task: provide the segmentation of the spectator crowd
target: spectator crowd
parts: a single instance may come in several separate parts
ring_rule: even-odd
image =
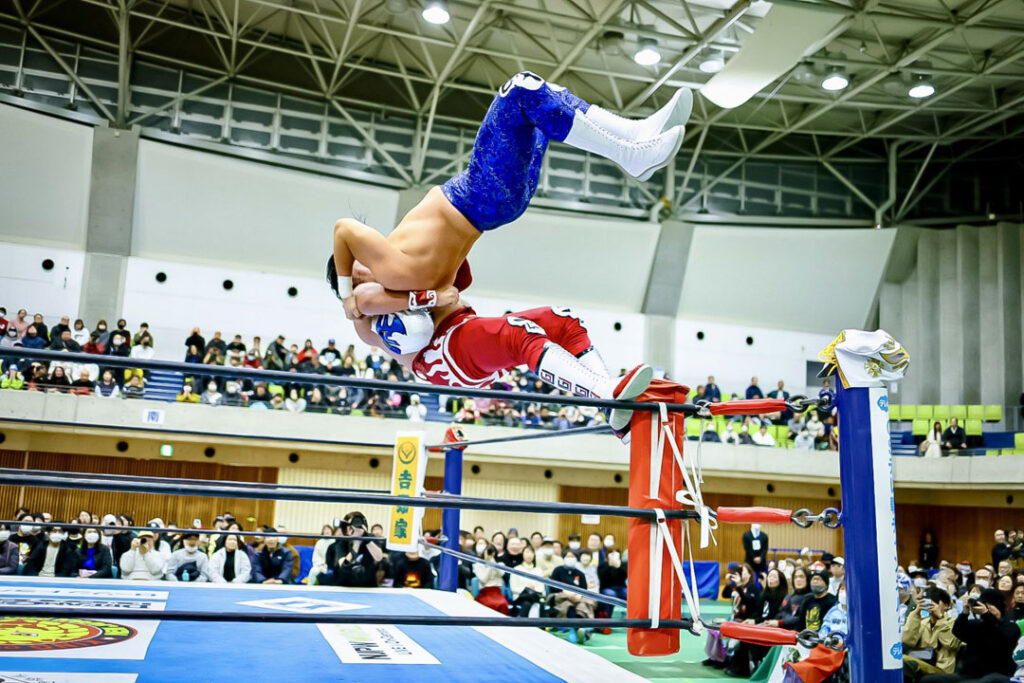
[[[954,562],[942,559],[933,534],[925,533],[916,559],[897,570],[898,617],[902,631],[904,680],[916,683],[943,683],[960,682],[1009,683],[1024,675],[1024,529],[995,530],[991,555],[976,566],[969,558]],[[744,562],[729,564],[721,597],[731,601],[731,621],[785,628],[799,632],[810,630],[822,637],[839,636],[844,643],[855,624],[849,624],[844,559],[825,552],[818,559],[805,547],[796,558],[768,559],[768,536],[755,524],[743,536]],[[767,672],[757,669],[762,662],[772,665],[769,648],[723,640],[712,630],[707,637],[705,664],[738,678],[761,677]],[[840,671],[828,681],[842,681],[848,673]]]
[[[0,573],[38,576],[223,583],[302,584],[313,586],[436,588],[441,552],[434,547],[441,531],[427,531],[422,552],[387,552],[383,540],[383,527],[356,510],[324,525],[312,550],[309,571],[300,568],[300,554],[282,525],[258,527],[253,537],[230,512],[217,516],[209,533],[197,518],[189,529],[154,517],[135,531],[131,514],[98,514],[83,510],[64,527],[48,513],[18,509],[11,528],[0,526]],[[906,679],[926,683],[982,679],[1009,683],[1010,676],[1024,672],[1024,529],[996,530],[991,554],[976,565],[966,558],[955,563],[942,559],[933,534],[925,534],[916,559],[898,568],[898,617],[902,628]],[[458,586],[495,611],[518,618],[563,617],[572,642],[584,642],[592,634],[586,620],[613,614],[611,604],[559,588],[559,583],[624,600],[627,594],[628,552],[612,534],[569,535],[565,542],[536,532],[521,535],[517,528],[489,533],[481,526],[460,533],[459,549],[472,560],[458,560]],[[730,620],[839,637],[844,641],[850,631],[844,558],[804,549],[795,557],[769,558],[769,537],[756,523],[743,536],[743,560],[727,566],[720,598],[731,603]],[[721,668],[734,677],[750,677],[769,653],[768,648],[720,639],[716,631],[709,631],[704,665]]]
[[[353,377],[416,383],[417,378],[375,346],[358,352],[353,344],[341,349],[332,338],[318,350],[311,339],[289,344],[281,334],[264,347],[261,337],[253,337],[248,345],[238,333],[229,339],[217,330],[208,338],[196,327],[182,343],[184,363],[197,365],[194,372],[187,374],[176,398],[177,402],[258,409],[427,420],[429,410],[417,392],[347,388],[325,383],[262,381],[257,378],[231,378],[218,373],[217,367],[260,369],[336,377]],[[147,322],[132,330],[125,319],[118,319],[114,328],[100,319],[91,332],[80,318],[72,322],[66,316],[50,329],[40,313],[30,317],[24,308],[8,321],[5,308],[0,307],[0,345],[96,354],[96,363],[28,360],[3,361],[2,389],[93,395],[105,398],[146,398],[149,373],[141,369],[126,369],[104,366],[103,355],[146,360],[154,358],[155,340]],[[489,388],[523,393],[523,400],[515,401],[447,397],[437,408],[445,419],[458,423],[559,430],[602,424],[607,418],[597,408],[542,404],[530,399],[531,394],[562,394],[528,370],[513,369]],[[709,423],[700,438],[710,441],[773,446],[783,425],[798,447],[833,449],[838,445],[832,410],[811,411],[799,416],[786,412]],[[698,386],[690,399],[717,402],[729,398],[709,376],[707,384]],[[764,398],[755,376],[746,391],[746,398]],[[790,398],[781,379],[767,397]],[[835,396],[827,385],[820,395]]]

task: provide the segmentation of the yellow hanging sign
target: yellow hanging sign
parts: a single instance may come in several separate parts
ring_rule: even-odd
[[[422,496],[428,457],[423,445],[424,433],[401,433],[397,435],[394,450],[391,494],[395,496],[418,498]],[[392,551],[414,552],[418,550],[418,544],[422,534],[421,528],[424,508],[399,505],[391,508],[389,519],[387,550]]]

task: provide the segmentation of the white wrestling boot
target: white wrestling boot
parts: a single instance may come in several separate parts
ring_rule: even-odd
[[[627,429],[631,421],[633,410],[621,408],[613,408],[608,413],[609,424],[613,426],[613,432],[625,443],[629,443],[629,437]],[[587,368],[611,380],[611,374],[596,348],[592,347],[576,358]]]
[[[604,373],[592,369],[557,344],[549,343],[546,347],[538,365],[537,372],[541,380],[559,389],[573,394],[597,398],[627,401],[634,399],[645,391],[653,378],[653,369],[645,364],[638,365],[621,378],[610,378]],[[628,424],[633,412],[629,410],[614,410],[610,422],[612,429],[621,437],[621,433]],[[587,364],[593,364],[595,359],[603,365],[599,356],[588,355]]]
[[[641,141],[650,139],[673,127],[685,125],[689,120],[693,106],[693,93],[689,88],[681,87],[675,93],[668,103],[652,115],[642,119],[628,119],[593,104],[589,107],[586,116],[603,128],[617,136],[630,141]]]
[[[598,123],[578,109],[575,113],[572,126],[564,141],[568,145],[602,156],[616,163],[627,173],[637,178],[649,178],[654,172],[668,164],[678,151],[684,138],[684,126],[675,126],[649,139],[637,141],[630,140],[617,135]]]

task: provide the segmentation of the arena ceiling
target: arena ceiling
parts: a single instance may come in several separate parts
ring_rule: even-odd
[[[438,126],[476,126],[497,87],[513,73],[526,69],[572,88],[588,100],[628,115],[643,116],[664,102],[679,85],[700,89],[712,76],[699,68],[712,55],[727,62],[748,44],[771,5],[747,0],[519,0],[447,1],[450,22],[439,26],[424,21],[419,0],[0,0],[0,22],[25,29],[34,41],[69,40],[120,54],[120,81],[128,82],[132,60],[139,59],[188,69],[218,79],[259,86],[334,103],[338,107],[387,112],[415,118],[418,127],[410,162],[400,175],[414,185],[422,177],[424,155]],[[836,166],[844,160],[884,160],[897,142],[901,161],[916,159],[915,171],[931,164],[950,164],[981,152],[1016,159],[1024,132],[1024,2],[1015,0],[781,0],[777,3],[836,15],[836,26],[798,62],[741,106],[725,110],[698,96],[678,174],[688,178],[701,154],[730,160],[697,191],[706,194],[750,159],[817,161],[856,194],[863,194]],[[662,60],[643,67],[632,58],[640,43],[656,44]],[[836,93],[822,89],[822,76],[837,68],[850,84]],[[920,80],[934,85],[934,95],[920,99],[908,97],[907,87]],[[129,103],[122,97],[107,111],[114,123],[127,123]]]

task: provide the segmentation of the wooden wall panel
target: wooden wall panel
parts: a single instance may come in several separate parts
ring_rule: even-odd
[[[898,559],[905,565],[918,558],[920,543],[925,531],[932,530],[939,547],[940,558],[955,562],[965,559],[971,560],[975,567],[991,561],[991,549],[994,543],[993,534],[995,529],[1010,526],[1017,528],[1024,527],[1024,516],[1018,510],[1005,510],[998,508],[979,508],[949,507],[913,504],[896,504]]]
[[[229,510],[250,529],[259,524],[272,524],[275,518],[275,501],[259,501],[228,498],[80,491],[46,488],[2,486],[0,490],[0,514],[11,515],[19,505],[24,505],[32,510],[49,512],[57,520],[71,520],[82,509],[102,515],[107,513],[128,514],[140,525],[155,517],[182,525],[190,525],[193,518],[200,518],[205,525],[211,525],[214,517]],[[277,479],[277,468],[242,467],[170,460],[142,460],[138,459],[0,450],[0,466],[57,471],[73,471],[127,475],[275,483]]]

